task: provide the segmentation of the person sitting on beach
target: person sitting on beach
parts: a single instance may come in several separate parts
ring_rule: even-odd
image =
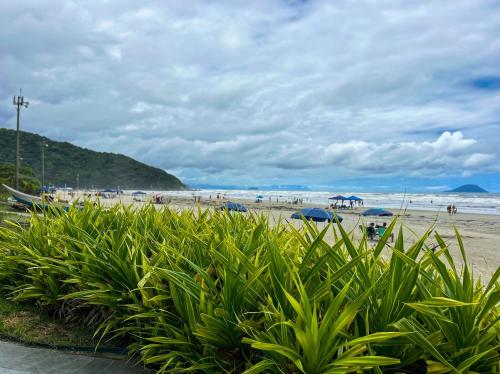
[[[370,240],[374,240],[376,233],[377,235],[374,223],[370,223],[370,224],[366,229],[367,236]]]
[[[380,239],[383,236],[387,228],[387,225],[385,221],[382,226],[377,226],[377,233]],[[391,236],[391,242],[394,242],[394,233],[391,233],[390,238]]]

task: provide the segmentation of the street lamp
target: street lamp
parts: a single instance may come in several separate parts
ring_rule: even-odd
[[[49,145],[45,142],[43,142],[41,143],[42,157],[42,190],[45,186],[45,164],[44,166],[45,160],[45,148],[49,147],[47,146]]]
[[[20,160],[20,132],[19,128],[20,110],[21,107],[27,108],[29,104],[29,101],[24,101],[24,97],[22,96],[22,92],[20,89],[20,96],[14,96],[13,101],[13,105],[17,107],[17,115],[16,138],[16,173],[15,177],[16,189],[19,190],[19,186]]]

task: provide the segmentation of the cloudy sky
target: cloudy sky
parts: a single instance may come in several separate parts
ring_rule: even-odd
[[[22,113],[22,128],[58,140],[62,140],[95,150],[123,153],[173,173],[189,184],[266,185],[296,184],[321,189],[402,189],[438,190],[473,181],[498,192],[500,175],[500,1],[483,0],[297,1],[293,0],[221,1],[176,1],[94,0],[86,1],[0,1],[0,127],[15,128],[15,113],[11,98],[21,87],[31,106]]]

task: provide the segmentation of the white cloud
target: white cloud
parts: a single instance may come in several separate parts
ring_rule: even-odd
[[[478,153],[474,153],[464,161],[464,166],[469,169],[482,169],[486,167],[498,165],[498,159],[496,159],[495,155],[491,154]]]
[[[382,2],[318,1],[299,3],[276,0],[260,0],[252,2],[151,1],[147,5],[130,0],[53,3],[48,1],[0,3],[0,125],[14,127],[11,97],[22,86],[27,98],[40,104],[23,112],[23,128],[99,150],[121,152],[160,167],[178,171],[191,180],[206,180],[217,174],[218,181],[232,183],[241,179],[298,182],[314,179],[316,183],[360,175],[456,175],[498,171],[500,118],[500,90],[483,90],[472,84],[479,77],[500,77],[500,21],[500,8],[489,0],[456,0],[451,8],[446,0],[429,3],[387,0]]]

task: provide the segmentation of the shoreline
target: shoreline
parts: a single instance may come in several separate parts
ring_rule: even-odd
[[[500,215],[500,194],[494,193],[483,194],[435,193],[398,193],[364,192],[358,194],[364,201],[364,208],[383,208],[394,211],[404,210],[411,211],[446,212],[448,205],[456,205],[458,213]],[[325,207],[336,201],[329,199],[333,193],[318,191],[303,192],[299,191],[273,191],[221,190],[159,191],[143,190],[147,199],[151,199],[153,195],[160,195],[168,199],[192,201],[196,198],[201,198],[203,203],[231,201],[249,204],[255,202],[257,195],[261,197],[261,205],[275,207],[275,205],[297,207],[301,205],[308,206]],[[129,199],[134,190],[126,190],[117,198]],[[76,194],[89,193],[96,194],[95,190],[81,190]],[[67,193],[59,189],[56,196],[67,197]],[[304,203],[302,204],[292,204],[293,199]],[[349,205],[349,201],[345,201],[344,205]],[[221,199],[215,199],[218,194]]]

